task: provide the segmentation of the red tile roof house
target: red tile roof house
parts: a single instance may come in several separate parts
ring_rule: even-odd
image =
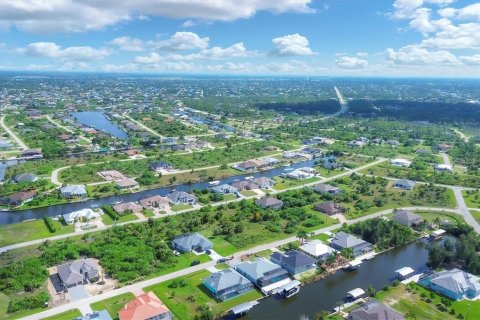
[[[119,311],[119,320],[148,320],[150,319],[155,320],[173,320],[173,315],[169,310],[157,296],[152,292],[148,292],[137,297],[133,300],[127,303],[124,308]]]

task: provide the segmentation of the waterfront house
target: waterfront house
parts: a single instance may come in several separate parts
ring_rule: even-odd
[[[255,171],[257,170],[264,165],[265,165],[265,163],[259,160],[257,160],[253,159],[255,160],[248,160],[240,163],[234,166],[234,168],[244,172],[251,171]]]
[[[96,173],[101,176],[104,180],[109,181],[119,181],[127,178],[126,177],[123,173],[122,173],[116,170],[107,170],[105,171],[101,171]]]
[[[86,259],[81,259],[71,262],[70,262],[57,266],[57,273],[60,279],[62,285],[65,289],[73,287],[78,285],[82,285],[90,282],[94,282],[98,281],[99,277],[99,268],[97,264],[93,259],[88,258]]]
[[[102,310],[100,311],[96,311],[89,313],[86,314],[86,315],[74,318],[74,320],[112,320],[111,316],[110,315],[107,310]]]
[[[251,180],[254,183],[261,189],[268,189],[272,188],[275,184],[275,182],[274,180],[267,177],[258,177],[260,178],[255,178]]]
[[[471,299],[477,299],[480,295],[480,278],[456,268],[450,270],[446,270],[438,272],[434,272],[420,279],[418,283],[423,286],[442,295],[446,296],[454,300],[461,300],[466,298]]]
[[[423,218],[419,215],[407,210],[399,209],[398,209],[394,211],[394,216],[393,214],[392,220],[398,223],[409,227],[419,225],[423,222]]]
[[[119,320],[173,320],[173,315],[161,300],[152,292],[148,292],[140,295],[135,298],[127,303],[118,313]]]
[[[330,244],[331,247],[339,251],[346,249],[352,249],[355,256],[358,256],[373,250],[373,246],[372,244],[354,236],[342,231],[335,235]]]
[[[286,173],[286,177],[296,180],[303,179],[311,178],[314,175],[310,173],[308,173],[300,169],[299,169],[297,170],[296,170]]]
[[[87,197],[87,193],[86,189],[84,185],[71,185],[60,188],[60,197],[70,199],[75,198],[85,198]]]
[[[13,180],[15,183],[28,182],[34,182],[38,180],[37,176],[35,174],[29,173],[22,173],[24,174],[19,174],[15,176],[14,176]]]
[[[13,193],[0,199],[0,204],[2,204],[12,206],[19,206],[27,202],[31,201],[35,197],[36,193],[33,189],[32,191],[22,191]]]
[[[278,210],[282,208],[283,206],[283,201],[277,199],[269,196],[267,196],[260,199],[255,200],[255,204],[265,209],[271,209]]]
[[[142,212],[143,208],[142,206],[134,202],[122,202],[124,203],[119,203],[112,206],[113,209],[117,214],[122,215],[129,213],[138,213]]]
[[[165,210],[170,207],[169,206],[169,202],[168,198],[157,195],[149,197],[139,200],[139,203],[143,208],[148,209],[157,208],[160,210]]]
[[[393,188],[396,188],[404,190],[412,190],[414,187],[416,183],[415,181],[404,179],[398,179],[400,180],[396,180],[393,184]]]
[[[247,190],[255,190],[261,188],[252,180],[243,180],[245,181],[241,181],[233,182],[231,185],[236,188],[240,191]]]
[[[400,313],[394,310],[388,306],[374,299],[372,299],[362,304],[360,307],[359,307],[351,311],[346,319],[351,320],[405,320],[404,316]]]
[[[335,195],[339,194],[343,192],[343,190],[337,187],[327,184],[319,183],[314,186],[313,190],[318,193],[322,194],[326,193],[330,194]]]
[[[316,268],[316,264],[317,260],[313,258],[306,254],[296,250],[290,250],[284,253],[275,252],[270,256],[271,261],[279,265],[283,268],[287,270],[291,275],[294,275]]]
[[[116,182],[116,188],[121,190],[138,188],[139,187],[139,183],[135,180],[130,178],[126,178],[122,180]]]
[[[268,293],[277,288],[291,281],[289,277],[289,273],[279,265],[272,262],[262,257],[260,257],[253,261],[248,261],[238,264],[235,268],[237,272],[244,276],[264,292]]]
[[[75,221],[90,220],[97,218],[101,216],[99,212],[93,211],[93,210],[89,208],[85,208],[85,209],[75,211],[65,214],[62,215],[63,220],[68,224],[73,224]]]
[[[328,215],[342,214],[345,210],[345,208],[338,203],[332,202],[325,202],[314,206],[314,210],[321,212]]]
[[[196,233],[188,233],[177,236],[172,239],[171,244],[173,249],[182,252],[189,252],[193,251],[202,252],[209,250],[213,248],[212,242],[207,239],[200,234],[195,232]]]
[[[221,184],[223,185],[216,186],[211,188],[211,191],[215,193],[224,194],[234,194],[238,193],[238,189],[231,185],[227,184]]]
[[[299,249],[304,252],[316,259],[319,260],[325,260],[330,256],[334,254],[335,254],[336,250],[323,243],[322,241],[318,240],[312,240],[300,246]]]
[[[214,297],[222,301],[225,301],[240,295],[244,294],[253,290],[254,288],[253,284],[248,279],[237,272],[230,268],[212,274],[203,280],[203,284],[207,290],[211,292]]]
[[[184,204],[192,205],[196,204],[198,200],[197,197],[191,194],[187,193],[183,191],[171,191],[167,196],[171,204],[175,205]]]

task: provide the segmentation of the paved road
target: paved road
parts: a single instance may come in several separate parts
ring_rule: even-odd
[[[13,138],[23,151],[29,149],[27,145],[7,126],[4,121],[5,120],[5,116],[2,116],[0,119],[0,124],[5,131]]]
[[[452,165],[452,163],[451,165],[450,159],[447,153],[441,153],[441,155],[443,159],[445,165],[453,166]]]
[[[122,294],[130,292],[137,292],[141,290],[145,287],[153,285],[170,280],[178,277],[185,276],[193,272],[207,269],[215,265],[216,261],[209,261],[209,262],[194,266],[161,276],[113,290],[105,292],[99,295],[87,297],[87,298],[56,307],[24,318],[25,319],[37,320],[52,316],[76,308],[85,309],[87,305]],[[242,255],[250,255],[276,247],[282,246],[286,244],[297,240],[299,238],[293,237],[292,237],[266,244],[261,245],[236,253],[231,263],[238,261]],[[387,214],[391,213],[394,209],[389,209],[380,212],[348,221],[347,224],[351,224]],[[342,226],[340,224],[336,224],[328,227],[316,230],[314,234],[329,232]],[[402,209],[415,211],[422,210],[434,210],[439,211],[439,208],[421,207],[406,207]],[[442,211],[458,213],[455,209],[446,209]]]
[[[471,214],[466,204],[462,194],[462,190],[465,190],[465,188],[456,186],[449,186],[449,187],[454,193],[457,201],[458,209],[460,213],[465,218],[466,222],[474,228],[475,232],[480,233],[480,225],[474,218]]]
[[[465,142],[469,142],[469,137],[467,137],[464,133],[457,129],[456,128],[452,128],[453,131],[460,136],[460,138],[464,140]]]
[[[50,115],[47,115],[45,116],[48,121],[60,128],[70,133],[75,134],[77,133],[73,130],[67,127],[62,125],[51,118]],[[83,140],[89,143],[91,143],[91,140],[81,135],[78,136],[78,137]]]
[[[159,134],[159,133],[150,128],[138,121],[129,116],[130,115],[125,114],[124,116],[144,129],[157,136],[161,138],[164,138],[164,136]]]

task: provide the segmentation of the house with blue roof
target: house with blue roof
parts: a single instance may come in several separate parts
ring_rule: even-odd
[[[221,301],[225,301],[246,293],[251,292],[254,288],[252,282],[242,275],[231,268],[229,268],[212,274],[203,280],[203,284],[208,291],[210,291],[213,296]]]
[[[317,260],[299,251],[295,250],[290,250],[284,253],[275,252],[270,256],[271,261],[279,265],[286,270],[292,275],[296,275],[312,269],[316,268]]]
[[[269,292],[274,289],[291,281],[290,280],[289,273],[279,265],[272,262],[265,258],[261,257],[253,261],[248,261],[238,264],[235,268],[237,272],[244,276],[248,279],[264,292]]]
[[[466,298],[471,299],[477,299],[480,295],[480,278],[456,268],[449,270],[444,270],[439,272],[435,272],[419,280],[419,284],[429,289],[454,300],[461,300]]]
[[[235,187],[231,185],[227,184],[221,184],[223,185],[216,186],[211,188],[211,191],[215,193],[224,194],[236,194],[238,193],[238,189]]]

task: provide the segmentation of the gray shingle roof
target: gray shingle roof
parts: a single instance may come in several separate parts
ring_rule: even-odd
[[[235,268],[238,270],[254,279],[258,279],[262,277],[267,273],[276,270],[281,269],[281,267],[268,260],[264,258],[259,258],[254,261],[250,261],[238,264]]]
[[[480,280],[479,278],[461,270],[456,268],[451,270],[445,270],[437,273],[436,276],[431,279],[431,282],[439,286],[447,289],[453,292],[462,293],[471,288],[476,291],[480,290]]]
[[[207,239],[200,234],[198,233],[187,233],[175,237],[172,241],[175,245],[181,248],[191,249],[197,247],[205,248],[206,247],[212,247],[212,242]]]
[[[317,260],[299,251],[295,250],[290,250],[284,253],[275,252],[271,255],[272,259],[279,261],[288,265],[295,269],[299,268],[304,266],[311,265],[317,262]]]
[[[403,315],[380,302],[376,300],[370,300],[358,308],[353,310],[349,314],[349,318],[355,320],[402,320],[404,319]]]
[[[92,259],[82,259],[69,263],[67,263],[57,266],[57,271],[59,276],[61,280],[65,285],[76,284],[84,279],[84,274],[97,270],[97,266],[95,264]]]
[[[349,234],[342,231],[338,233],[337,233],[331,243],[343,248],[352,248],[367,243],[369,243],[365,241],[350,234]]]
[[[236,286],[240,286],[251,282],[246,278],[237,272],[230,268],[225,270],[220,271],[213,274],[204,279],[204,283],[208,284],[212,288],[213,288],[217,291],[228,289]]]

